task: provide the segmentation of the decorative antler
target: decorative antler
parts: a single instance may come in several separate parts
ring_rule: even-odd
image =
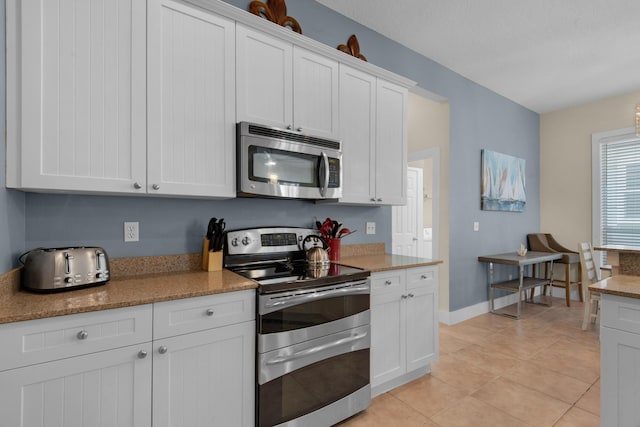
[[[287,16],[287,12],[285,0],[268,0],[266,4],[260,1],[252,1],[249,5],[249,12],[262,17],[281,26],[288,27],[297,33],[302,34],[301,28],[298,22],[293,17]]]
[[[365,61],[367,61],[366,57],[360,53],[359,43],[355,34],[350,36],[348,40],[347,45],[341,44],[337,47],[338,50]]]

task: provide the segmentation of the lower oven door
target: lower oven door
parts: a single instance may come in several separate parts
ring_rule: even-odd
[[[258,303],[258,336],[257,349],[259,353],[265,353],[277,349],[342,331],[370,324],[370,281],[365,280],[342,283],[328,286],[260,295]]]
[[[279,425],[298,426],[328,426],[365,409],[370,403],[369,373],[370,341],[369,324],[266,353],[258,355],[258,412],[259,426],[275,426]]]

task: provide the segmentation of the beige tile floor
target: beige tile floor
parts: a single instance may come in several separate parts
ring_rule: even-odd
[[[583,303],[573,302],[569,309],[563,299],[553,298],[553,307],[525,304],[522,319],[516,320],[492,314],[485,314],[451,326],[440,324],[440,360],[432,364],[432,373],[375,398],[367,410],[339,424],[340,427],[438,426],[442,427],[475,426],[506,427],[527,426],[584,427],[599,426],[600,397],[599,366],[600,360],[597,328],[593,323],[587,331],[581,331]]]

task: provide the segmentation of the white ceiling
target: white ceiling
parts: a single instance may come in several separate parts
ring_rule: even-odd
[[[322,4],[433,60],[483,86],[536,112],[548,112],[602,98],[640,90],[640,0],[347,0],[316,0]],[[367,46],[361,45],[361,52],[367,56]]]

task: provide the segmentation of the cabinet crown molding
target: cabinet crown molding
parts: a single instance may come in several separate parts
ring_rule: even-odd
[[[309,50],[335,60],[341,63],[404,87],[410,88],[416,85],[415,81],[386,70],[369,62],[365,62],[310,38],[274,24],[273,23],[220,0],[183,0],[183,2],[234,20],[239,23],[261,31]]]

